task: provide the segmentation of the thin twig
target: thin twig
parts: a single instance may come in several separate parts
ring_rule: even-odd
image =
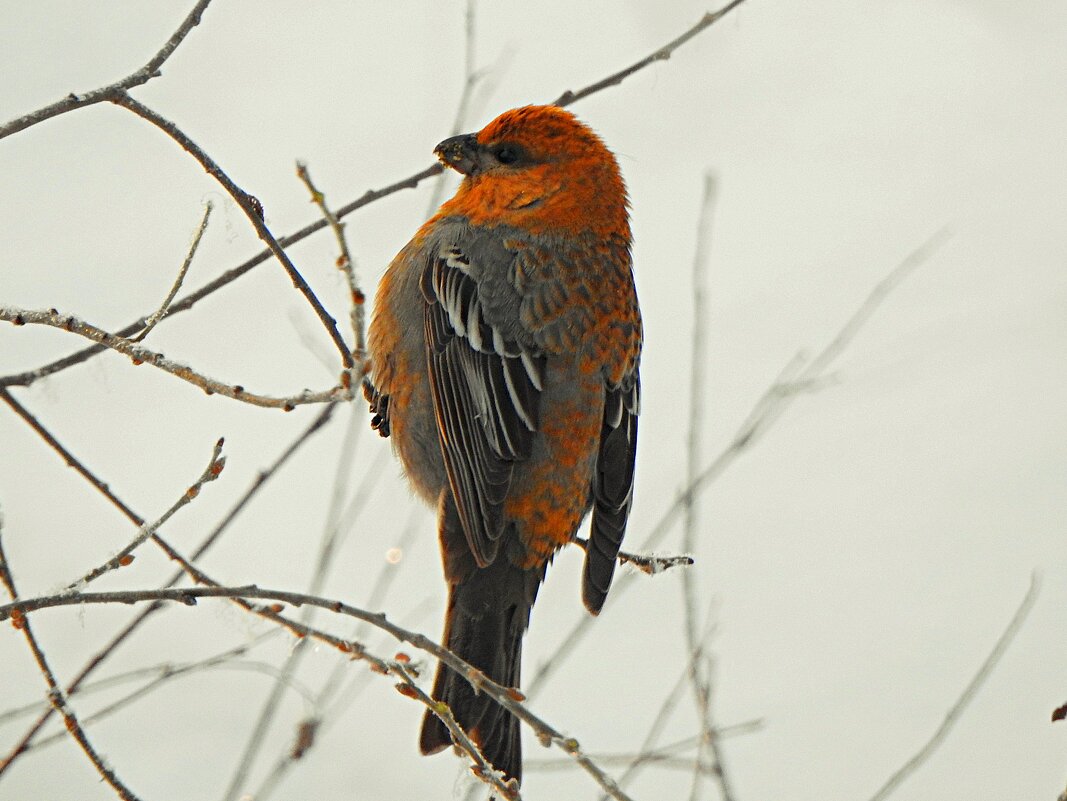
[[[671,529],[680,514],[687,498],[703,491],[729,468],[739,456],[751,448],[776,422],[799,393],[819,386],[826,370],[851,343],[891,292],[919,266],[929,260],[950,236],[948,228],[941,228],[909,254],[879,282],[823,350],[805,365],[796,358],[790,361],[776,379],[757,400],[727,446],[675,500],[649,532],[642,546],[648,549],[655,547]],[[567,633],[547,660],[542,663],[527,686],[527,694],[532,697],[590,629],[592,617],[584,614]],[[612,596],[616,598],[632,585],[633,573],[618,577],[612,588]]]
[[[703,459],[703,419],[708,319],[707,308],[707,276],[717,186],[714,176],[709,173],[704,176],[703,194],[700,208],[692,275],[693,309],[693,328],[690,365],[690,402],[686,454],[686,481],[689,486],[696,481]],[[683,571],[681,578],[684,611],[683,626],[688,651],[691,655],[688,672],[703,736],[697,748],[690,792],[690,801],[698,801],[703,777],[700,767],[711,757],[723,801],[734,801],[732,786],[725,771],[716,739],[711,707],[711,659],[706,653],[704,640],[698,636],[697,604],[699,599],[693,571]],[[689,553],[695,552],[700,521],[699,496],[690,493],[683,504],[682,551]]]
[[[341,355],[342,365],[345,370],[351,370],[354,364],[351,352],[338,331],[336,322],[327,311],[277,240],[266,226],[262,207],[254,197],[240,188],[220,166],[198,145],[174,123],[132,97],[123,89],[118,89],[110,99],[115,104],[123,107],[156,126],[192,156],[226,191],[240,207],[255,229],[258,235],[285,270],[293,284],[309,303]]]
[[[698,652],[701,656],[700,667],[693,670],[691,674],[695,683],[694,690],[697,696],[702,719],[702,734],[696,757],[697,764],[705,762],[705,748],[710,756],[711,774],[718,785],[722,801],[733,801],[735,796],[732,783],[726,770],[722,747],[717,735],[717,729],[712,718],[714,681],[716,664],[713,656],[706,653],[705,643],[697,643]],[[691,800],[696,801],[699,792],[700,778],[694,775],[691,791]]]
[[[624,551],[620,551],[616,557],[620,565],[629,565],[648,575],[657,575],[670,569],[678,567],[686,567],[694,564],[694,559],[687,555],[668,555],[640,554]],[[584,538],[575,536],[571,542],[584,550],[588,550],[588,540]]]
[[[293,677],[302,655],[307,652],[309,640],[305,638],[297,641],[284,664],[277,671],[277,675],[269,690],[267,698],[249,734],[232,776],[222,795],[223,801],[237,797],[250,771],[268,732],[276,711],[283,699],[288,683]]]
[[[226,458],[221,456],[224,439],[220,438],[214,445],[209,463],[197,480],[184,491],[179,499],[158,519],[148,524],[141,526],[136,537],[115,555],[99,566],[90,571],[81,578],[66,587],[71,591],[82,591],[86,585],[108,572],[130,564],[133,560],[133,552],[145,542],[179,510],[196,498],[205,484],[217,480],[225,466]]]
[[[209,199],[205,205],[204,213],[182,265],[177,276],[164,300],[158,309],[145,320],[145,329],[131,339],[135,342],[141,342],[167,313],[171,304],[181,287],[207,228],[214,205]]]
[[[138,668],[115,674],[84,684],[76,690],[66,690],[68,697],[85,698],[95,693],[126,685],[141,678],[161,679],[173,675],[179,675],[203,668],[209,668],[225,659],[234,659],[246,655],[253,646],[280,634],[279,630],[273,629],[257,635],[251,642],[242,644],[208,658],[194,662],[176,664],[169,662]],[[0,712],[0,725],[29,714],[42,711],[51,706],[46,700],[26,704]],[[95,716],[99,714],[98,710],[84,720],[85,724],[91,722]],[[144,690],[146,685],[139,688],[138,692]]]
[[[116,83],[79,95],[72,93],[62,100],[18,118],[0,126],[0,139],[56,116],[90,105],[111,100],[115,91],[131,89],[144,84],[161,74],[161,68],[195,26],[199,24],[201,17],[211,0],[199,0],[177,29],[155,55],[140,69]]]
[[[172,680],[210,670],[225,669],[257,673],[277,679],[279,670],[271,663],[262,661],[240,660],[235,658],[247,651],[250,645],[243,645],[222,654],[192,663],[173,665],[168,664],[151,668],[144,668],[115,676],[87,686],[83,689],[84,693],[103,686],[127,682],[139,675],[153,675],[151,679],[140,686],[84,717],[82,723],[87,727],[106,719],[170,684]],[[63,734],[59,732],[35,741],[26,748],[27,752],[53,745],[63,739]],[[288,680],[287,687],[303,698],[306,704],[312,703],[310,689],[295,680]],[[274,629],[260,635],[259,641],[278,634],[280,630]]]
[[[710,240],[716,197],[716,183],[714,177],[709,173],[704,176],[703,193],[698,218],[697,233],[692,275],[693,323],[690,362],[690,381],[689,414],[686,451],[686,482],[691,485],[696,479],[703,461],[703,419],[708,318],[706,306],[706,278],[711,244]],[[695,654],[698,648],[697,593],[692,572],[684,570],[681,582],[684,606],[684,626],[689,654]],[[682,550],[690,553],[695,551],[700,512],[697,495],[688,495],[683,504]],[[707,710],[699,693],[698,660],[690,659],[690,677],[702,715],[705,719]]]
[[[703,194],[698,217],[698,225],[692,275],[693,311],[693,326],[690,361],[690,378],[689,419],[686,452],[686,482],[691,485],[696,479],[703,459],[703,419],[708,318],[706,306],[707,282],[706,278],[711,242],[711,233],[716,197],[716,179],[708,172],[704,177]],[[682,582],[685,610],[685,627],[688,647],[691,654],[696,650],[697,633],[696,606],[698,600],[691,571],[684,571]],[[699,506],[697,497],[689,495],[683,505],[683,551],[690,553],[695,552],[699,520]]]
[[[353,397],[352,389],[343,386],[349,374],[342,372],[342,383],[329,389],[317,391],[305,390],[287,397],[275,397],[250,392],[241,385],[225,383],[210,378],[184,364],[168,359],[162,354],[147,348],[129,339],[117,336],[72,315],[63,314],[54,309],[34,310],[0,306],[0,320],[19,326],[31,324],[49,326],[82,336],[128,357],[137,365],[148,364],[198,387],[210,395],[218,395],[265,408],[277,408],[288,412],[300,405],[348,400]]]
[[[331,403],[322,409],[315,419],[295,437],[269,466],[258,473],[248,488],[211,532],[201,543],[191,556],[191,561],[197,561],[213,547],[221,536],[258,493],[281,469],[311,437],[329,423],[338,405]],[[177,582],[183,571],[179,571],[171,578],[171,584]]]
[[[877,792],[871,797],[871,801],[882,801],[890,796],[899,786],[925,763],[943,742],[1008,649],[1034,606],[1040,591],[1040,578],[1035,572],[1031,577],[1027,591],[1015,612],[988,655],[928,741],[906,762],[891,775]]]
[[[51,667],[33,632],[28,617],[24,614],[13,620],[15,627],[21,629],[48,687],[48,696],[53,709],[62,716],[67,731],[82,749],[99,774],[116,792],[123,801],[140,801],[137,797],[102,759],[88,738],[75,713],[57,680]],[[2,528],[0,528],[0,578],[14,602],[18,602],[18,595],[12,572],[3,548],[2,539]]]
[[[366,297],[359,285],[355,273],[355,266],[345,233],[345,226],[328,206],[324,194],[318,190],[313,182],[307,164],[297,161],[297,175],[305,185],[311,195],[312,200],[319,208],[334,234],[337,241],[340,253],[336,263],[346,278],[350,294],[350,323],[355,343],[353,350],[357,362],[363,364],[366,359],[365,306]]]
[[[632,65],[586,87],[577,91],[567,90],[552,103],[564,107],[609,87],[620,84],[627,78],[655,62],[669,59],[676,50],[740,5],[744,0],[734,0],[718,11],[705,13],[698,23],[672,41]]]
[[[327,424],[337,404],[328,404],[310,424],[300,433],[268,468],[260,472],[243,495],[214,529],[201,543],[191,557],[191,561],[196,562],[215,544],[233,521],[262,488],[314,433]],[[67,688],[68,694],[73,693],[151,616],[166,607],[162,601],[150,605],[137,615],[85,664]],[[8,400],[14,404],[12,408],[70,464],[81,465],[31,414],[0,387],[0,399]],[[43,712],[0,765],[0,776],[17,756],[28,749],[54,711],[50,708]],[[99,479],[82,466],[78,471],[108,498],[118,501],[106,486],[101,490]],[[188,572],[181,568],[172,575],[165,587],[172,587]],[[132,520],[138,517],[123,504],[128,518]]]
[[[599,753],[589,755],[600,765],[626,765],[631,766],[636,763],[646,763],[652,765],[682,770],[693,770],[693,757],[680,757],[684,752],[699,745],[702,735],[697,734],[659,747],[653,750],[630,753]],[[570,770],[576,767],[573,761],[559,758],[533,759],[524,761],[524,770],[545,772],[557,770]],[[764,724],[759,718],[735,724],[719,727],[715,730],[719,737],[732,737],[753,733],[761,730]],[[706,774],[711,775],[714,771],[714,766],[704,765],[700,769]],[[687,679],[684,674],[681,679],[682,686]],[[620,779],[620,786],[624,782]]]
[[[392,623],[383,613],[373,613],[337,600],[277,589],[267,589],[252,585],[232,587],[221,586],[202,574],[201,587],[82,593],[68,593],[20,600],[0,606],[0,622],[46,608],[91,604],[128,604],[169,600],[193,607],[200,598],[228,598],[264,618],[281,624],[298,636],[312,636],[339,649],[357,659],[366,659],[380,671],[396,675],[389,663],[374,656],[360,643],[341,639],[282,616],[278,603],[296,606],[313,606],[366,622],[399,640],[432,655],[462,676],[474,687],[531,727],[543,745],[555,745],[577,762],[616,801],[631,801],[618,785],[584,753],[577,740],[566,736],[529,710],[520,700],[523,696],[517,690],[496,683],[454,653],[423,634],[411,631]],[[275,602],[267,605],[253,604],[250,600]]]
[[[146,521],[117,497],[107,484],[101,480],[64,446],[23,406],[4,389],[0,386],[0,400],[4,401],[38,433],[64,460],[80,474],[127,518],[130,522],[139,527],[144,526]],[[178,563],[186,574],[195,582],[202,584],[217,585],[214,581],[173,548],[158,532],[153,532],[149,538],[159,546],[170,559]]]
[[[197,663],[175,666],[169,670],[165,669],[155,678],[121,697],[86,716],[82,721],[85,726],[89,728],[94,724],[104,720],[119,712],[125,711],[136,702],[167,686],[175,679],[210,670],[228,670],[260,674],[276,682],[282,681],[284,686],[302,698],[306,704],[310,704],[312,697],[311,689],[294,678],[288,677],[282,678],[276,666],[270,662],[262,661],[211,658]],[[34,742],[28,750],[34,750],[50,746],[63,739],[62,732],[50,736],[46,736]],[[274,634],[277,630],[268,633]]]
[[[705,776],[713,776],[715,769],[713,765],[699,762],[695,756],[662,754],[657,752],[645,757],[645,764],[651,767],[689,773],[696,771]],[[524,762],[524,769],[528,772],[557,772],[565,770],[572,770],[577,766],[564,758],[550,759],[532,760]],[[599,753],[591,756],[602,766],[615,766],[629,764],[635,755],[625,754]],[[699,741],[700,735],[688,738],[690,743],[695,744]]]

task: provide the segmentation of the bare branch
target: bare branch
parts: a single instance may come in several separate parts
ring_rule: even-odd
[[[166,662],[147,667],[137,668],[115,674],[84,684],[76,690],[66,690],[68,697],[86,698],[94,693],[122,686],[142,678],[150,678],[156,680],[212,667],[225,661],[229,661],[248,654],[252,647],[270,638],[280,634],[279,630],[273,629],[257,635],[251,642],[242,644],[210,657],[195,662],[181,663]],[[50,704],[44,699],[0,712],[0,725],[23,716],[50,708]],[[83,723],[88,724],[99,715],[100,709],[83,719]],[[152,682],[134,691],[138,693],[144,691]]]
[[[278,676],[278,669],[270,662],[236,659],[249,650],[251,644],[244,644],[220,654],[195,662],[180,664],[165,664],[131,671],[104,679],[85,686],[79,696],[97,689],[126,683],[140,676],[152,676],[148,681],[82,718],[83,726],[90,728],[94,724],[106,719],[167,686],[176,679],[211,670],[231,670],[263,674],[276,680]],[[61,731],[34,741],[25,748],[26,752],[48,747],[62,740],[65,736]],[[295,680],[287,679],[286,686],[302,697],[305,703],[310,703],[310,689]],[[261,641],[280,633],[279,628],[262,633],[256,640]]]
[[[1031,576],[1028,589],[1016,611],[976,673],[952,706],[930,739],[920,748],[918,752],[892,774],[877,792],[871,797],[871,801],[882,801],[890,796],[900,785],[923,765],[944,741],[955,724],[977,694],[1010,646],[1034,606],[1040,590],[1040,579],[1036,573]]]
[[[655,748],[655,744],[678,704],[691,674],[693,664],[703,657],[703,649],[692,650],[682,672],[669,693],[664,699],[649,728],[637,754],[627,761],[626,769],[619,780],[620,785],[624,786],[636,777],[641,770],[650,763],[652,755],[663,752],[666,747]],[[689,766],[695,764],[700,768],[701,749],[706,733],[702,728],[701,735],[695,739],[699,750]],[[705,630],[700,639],[702,643],[714,630],[713,617],[709,612]]]
[[[0,398],[40,436],[51,447],[62,457],[66,464],[74,469],[113,504],[118,508],[121,513],[137,526],[143,525],[145,521],[134,513],[114,492],[53,436],[30,411],[20,403],[4,388],[0,386]]]
[[[211,0],[199,0],[177,29],[158,52],[140,69],[116,83],[79,95],[72,93],[62,100],[18,118],[0,127],[0,139],[37,124],[55,116],[101,102],[110,101],[116,91],[130,89],[144,84],[161,74],[160,69],[195,26],[199,24],[201,17]]]
[[[0,386],[0,398],[21,416],[70,466],[74,468],[114,505],[137,527],[144,526],[145,520],[120,500],[106,483],[102,481],[68,450],[31,414],[4,389]],[[151,540],[162,549],[166,556],[179,564],[183,571],[196,583],[218,587],[219,584],[184,557],[156,532],[151,535]],[[238,598],[233,601],[246,609],[280,624],[295,634],[307,635],[308,629],[284,618],[269,610],[254,610],[248,602]],[[0,765],[0,775],[4,771]]]
[[[224,383],[207,377],[188,366],[174,361],[131,340],[119,337],[71,315],[64,315],[55,310],[31,310],[0,306],[0,319],[18,326],[30,324],[49,326],[76,334],[129,357],[135,365],[148,364],[196,386],[209,395],[218,395],[262,407],[290,411],[299,405],[349,400],[354,396],[351,389],[343,385],[346,379],[350,381],[348,371],[342,373],[342,383],[327,390],[315,391],[306,390],[288,397],[275,397],[249,392],[241,385]]]
[[[690,378],[689,419],[686,450],[687,484],[695,483],[703,458],[704,371],[706,360],[708,318],[706,306],[706,276],[716,193],[716,179],[709,173],[704,176],[703,195],[698,217],[698,226],[692,276],[693,310],[693,327],[690,362]],[[693,654],[697,649],[697,595],[692,571],[684,571],[682,582],[685,614],[684,623],[688,649]],[[695,552],[699,514],[696,495],[688,495],[683,504],[683,551],[689,553]],[[694,683],[697,679],[695,672],[690,675]]]
[[[314,700],[314,708],[321,711],[314,720],[303,720],[298,727],[297,740],[302,748],[288,751],[279,757],[259,786],[251,793],[255,799],[267,799],[276,789],[287,772],[314,744],[316,738],[305,733],[310,726],[315,733],[323,726],[334,723],[345,716],[346,705],[335,700],[347,671],[344,663],[338,663],[324,682]],[[371,608],[382,608],[392,585],[399,574],[393,561],[386,558],[364,605]],[[419,533],[417,506],[413,506],[409,521],[396,545],[396,550],[402,552]],[[358,621],[351,636],[354,640],[365,636],[366,624]]]

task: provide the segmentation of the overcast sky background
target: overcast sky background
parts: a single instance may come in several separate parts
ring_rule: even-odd
[[[1008,622],[1037,569],[1042,595],[1016,642],[939,752],[894,795],[899,799],[1054,799],[1067,782],[1067,724],[1050,724],[1050,711],[1067,699],[1067,147],[1067,5],[1059,1],[916,0],[887,3],[750,1],[665,61],[573,107],[617,153],[633,199],[635,273],[647,328],[637,492],[627,545],[638,546],[683,486],[693,317],[690,278],[703,172],[714,171],[719,188],[708,274],[708,349],[702,391],[705,463],[723,448],[754,402],[797,350],[818,351],[894,264],[945,225],[952,238],[892,295],[834,367],[834,380],[799,399],[768,434],[703,495],[695,571],[703,605],[715,600],[716,721],[763,720],[762,729],[722,742],[739,801],[866,799],[930,736]],[[434,144],[450,134],[464,74],[462,3],[215,2],[157,79],[132,93],[180,126],[266,207],[266,223],[280,236],[317,218],[292,164],[302,158],[335,207],[429,165]],[[194,289],[261,249],[247,220],[191,158],[156,129],[117,106],[96,105],[0,140],[0,304],[59,309],[114,330],[155,308],[169,289],[207,199],[219,206],[185,285]],[[226,435],[227,471],[163,530],[186,553],[318,410],[280,414],[217,397],[109,353],[14,394],[142,516],[157,518],[204,468],[216,437]],[[416,506],[385,443],[370,433],[362,401],[353,408],[357,443],[346,442],[346,409],[299,454],[202,564],[225,583],[306,589],[339,464],[354,466],[345,491],[367,490],[321,593],[363,605],[382,569],[398,572],[385,608],[396,622],[438,637],[444,598],[432,514]],[[665,44],[708,10],[700,2],[481,3],[476,62],[491,69],[465,128],[474,131],[501,111],[587,85]],[[685,663],[680,576],[674,572],[639,582],[615,599],[531,707],[594,753],[636,751]],[[207,671],[174,681],[88,732],[119,773],[144,800],[220,799],[273,679],[249,668]],[[193,2],[42,2],[0,8],[0,122],[132,73],[166,40]],[[330,386],[338,359],[317,321],[273,261],[160,327],[145,343],[218,378],[269,394]],[[5,545],[23,596],[52,592],[124,546],[136,531],[4,406],[0,408],[0,497]],[[469,782],[460,759],[416,755],[420,707],[353,662],[346,708],[274,798],[461,798]],[[210,656],[270,629],[225,602],[161,613],[97,675]],[[373,204],[348,218],[349,239],[368,295],[391,258],[426,217],[430,183]],[[70,741],[25,756],[0,782],[2,800],[114,798]],[[132,613],[131,609],[44,610],[31,618],[60,678],[67,680]],[[542,589],[526,644],[527,678],[579,616],[580,553],[561,554]],[[0,375],[31,368],[83,344],[61,330],[0,327]],[[19,632],[0,627],[0,711],[43,698],[43,683]],[[324,232],[290,249],[296,264],[339,320],[347,311],[332,238]],[[244,790],[254,790],[309,708],[292,691]],[[526,799],[597,797],[587,775],[529,770]],[[156,587],[174,568],[148,545],[132,565],[97,588]],[[630,789],[635,800],[686,797],[690,772],[650,767]],[[315,689],[339,657],[319,648],[305,660],[299,681]],[[698,733],[688,694],[662,741]],[[253,650],[244,660],[280,664],[291,645],[283,636]],[[7,753],[29,721],[0,721],[0,751]],[[396,567],[384,560],[411,525],[417,530]],[[74,702],[83,716],[116,695],[113,690]],[[527,760],[558,757],[526,735]],[[347,622],[318,617],[318,623],[347,634]],[[396,643],[367,634],[384,656]],[[663,549],[681,547],[676,529]]]

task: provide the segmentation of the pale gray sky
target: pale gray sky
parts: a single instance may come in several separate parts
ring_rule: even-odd
[[[1050,724],[1051,709],[1067,700],[1067,232],[1067,82],[1067,7],[1061,1],[749,2],[665,61],[573,107],[617,152],[632,196],[637,281],[647,328],[637,494],[627,546],[638,547],[682,487],[692,321],[690,273],[703,172],[713,170],[720,182],[709,273],[705,462],[721,451],[755,400],[796,351],[817,352],[892,266],[944,225],[953,237],[893,294],[835,366],[833,381],[798,399],[765,438],[704,494],[695,572],[703,605],[715,598],[716,716],[723,725],[760,718],[764,728],[723,742],[738,799],[867,799],[931,734],[1005,626],[1036,569],[1044,575],[1041,597],[1016,642],[940,751],[896,793],[897,800],[1055,798],[1067,780],[1067,724]],[[463,72],[463,4],[215,2],[158,78],[133,95],[175,121],[266,207],[266,223],[280,236],[316,218],[292,165],[302,158],[335,206],[424,168],[452,125]],[[168,138],[122,109],[101,104],[0,140],[0,305],[58,308],[114,330],[157,306],[171,283],[207,199],[219,205],[186,285],[195,288],[259,251],[253,230],[216,184]],[[227,472],[164,529],[175,545],[190,549],[317,410],[279,414],[216,397],[108,354],[15,394],[144,517],[158,517],[202,469],[216,437],[226,435]],[[475,130],[507,107],[549,100],[627,65],[685,30],[707,9],[697,2],[482,3],[478,25],[477,62],[493,71],[465,126]],[[635,751],[685,663],[678,574],[638,582],[615,599],[531,707],[594,753]],[[145,801],[220,798],[272,680],[258,671],[217,670],[177,680],[88,732],[109,761]],[[167,39],[191,1],[89,3],[49,0],[0,8],[0,122],[133,72]],[[334,381],[336,353],[277,263],[266,263],[189,313],[160,324],[147,343],[218,378],[278,395]],[[24,596],[54,591],[123,546],[136,532],[10,412],[0,406],[0,489],[5,545]],[[347,674],[360,693],[274,798],[461,798],[468,781],[458,758],[417,756],[418,707],[356,662]],[[418,525],[385,608],[400,623],[438,637],[444,599],[432,516],[413,501],[385,442],[371,435],[358,403],[355,472],[370,471],[378,484],[340,549],[322,593],[361,605],[407,525]],[[347,411],[305,449],[203,563],[223,581],[303,590],[310,578],[347,424]],[[267,629],[227,605],[207,602],[161,614],[99,674],[214,655]],[[427,184],[370,206],[348,218],[349,237],[367,292],[426,215]],[[68,741],[24,758],[0,782],[0,800],[115,797]],[[61,678],[69,678],[130,615],[128,608],[41,611],[32,620]],[[580,615],[578,554],[560,555],[541,593],[525,648],[527,678]],[[61,331],[0,326],[0,375],[32,367],[82,344]],[[41,698],[43,683],[18,632],[0,626],[0,711]],[[325,232],[290,249],[295,262],[338,318],[347,312],[332,239]],[[595,798],[596,789],[584,773],[529,771],[524,798]],[[292,691],[246,788],[254,791],[308,709]],[[100,581],[100,589],[155,586],[173,568],[148,546],[129,569]],[[637,800],[686,797],[690,773],[650,767],[630,789]],[[299,681],[316,689],[338,660],[324,648],[305,659]],[[662,738],[665,743],[698,731],[688,695]],[[279,664],[290,645],[279,639],[245,658]],[[1,753],[27,726],[0,720]],[[74,703],[84,715],[115,695],[105,693]],[[526,736],[527,759],[550,756]],[[380,652],[391,656],[397,645],[371,635]]]

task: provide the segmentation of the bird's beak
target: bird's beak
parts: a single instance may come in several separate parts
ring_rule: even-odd
[[[465,134],[446,139],[435,147],[434,152],[443,164],[465,175],[472,175],[478,170],[479,164],[478,156],[480,147],[474,134]]]

